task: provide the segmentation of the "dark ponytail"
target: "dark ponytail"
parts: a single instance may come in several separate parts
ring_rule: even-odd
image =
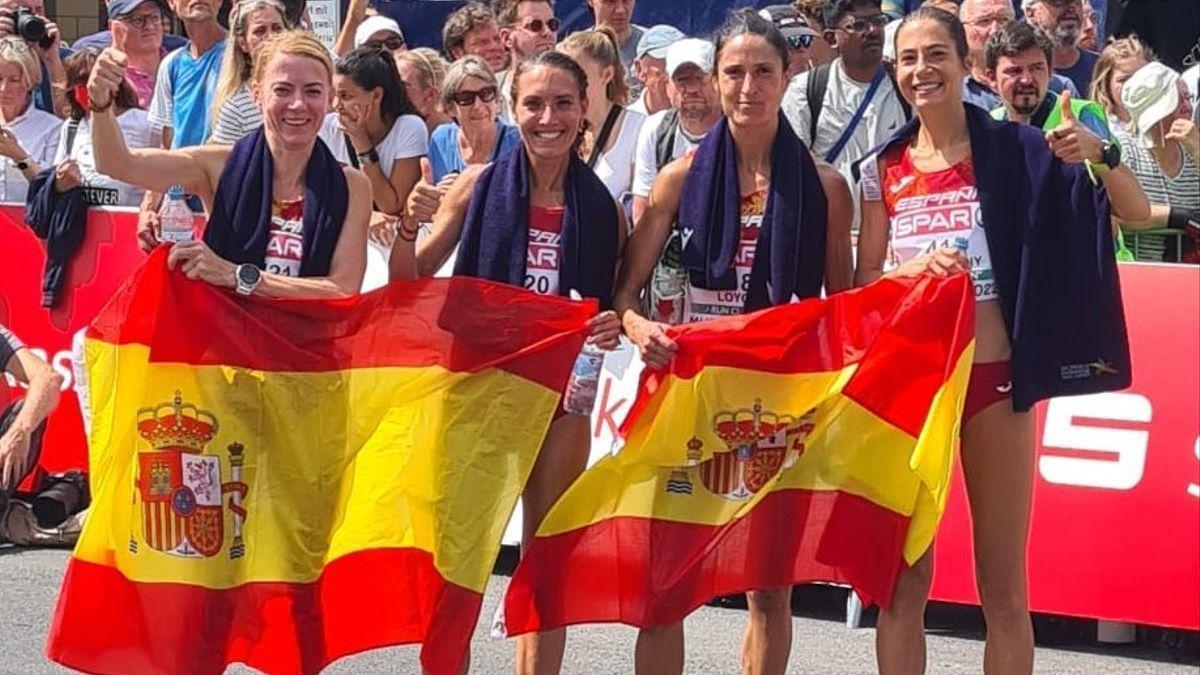
[[[715,51],[714,64],[719,64],[722,50],[731,41],[735,38],[743,35],[757,35],[767,41],[779,54],[783,71],[786,72],[789,60],[789,54],[786,40],[773,22],[760,16],[752,9],[747,8],[731,13],[715,34]]]

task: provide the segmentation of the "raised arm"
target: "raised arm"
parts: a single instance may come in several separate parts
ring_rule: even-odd
[[[432,276],[445,262],[458,245],[466,215],[475,185],[485,165],[470,165],[457,178],[442,198],[441,204],[433,218],[431,233],[421,241],[415,252],[417,274],[422,277]],[[402,222],[402,228],[407,225]]]
[[[186,191],[206,195],[211,189],[210,175],[199,150],[128,149],[118,125],[113,106],[118,88],[125,76],[127,57],[122,51],[110,47],[101,52],[88,81],[88,91],[91,108],[90,114],[93,148],[96,170],[115,179],[148,189],[163,192],[175,184],[183,186]]]

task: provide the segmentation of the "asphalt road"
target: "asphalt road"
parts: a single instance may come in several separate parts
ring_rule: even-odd
[[[1200,671],[1200,652],[1196,635],[1150,630],[1141,631],[1137,645],[1099,646],[1094,643],[1094,623],[1038,616],[1037,672],[1070,675],[1139,675],[1194,674]],[[67,672],[43,657],[44,643],[67,552],[49,550],[20,550],[0,547],[0,675]],[[873,648],[874,631],[870,628],[850,630],[843,625],[845,590],[812,586],[798,592],[794,605],[794,644],[789,673],[874,673]],[[929,673],[981,673],[982,627],[978,609],[936,605],[929,612]],[[736,674],[745,613],[737,608],[706,607],[693,614],[686,624],[688,639],[687,673]],[[620,625],[574,628],[570,634],[564,672],[591,675],[624,675],[632,672],[631,659],[635,631]],[[488,638],[488,625],[508,578],[496,575],[490,584],[473,647],[473,673],[504,674],[511,673],[512,642]],[[326,673],[418,673],[415,646],[376,651],[342,660],[329,668]],[[236,667],[229,672],[248,673],[248,669]]]

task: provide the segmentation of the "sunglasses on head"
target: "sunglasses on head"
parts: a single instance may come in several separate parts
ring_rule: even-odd
[[[391,36],[381,40],[371,40],[366,43],[377,48],[382,48],[391,51],[397,51],[403,49],[406,44],[403,38],[396,36]]]
[[[540,19],[534,19],[522,25],[522,28],[533,33],[541,33],[544,27],[553,33],[557,32],[560,26],[560,21],[556,18],[552,18],[544,22]]]
[[[489,103],[495,100],[498,93],[497,88],[493,86],[489,86],[477,91],[461,90],[453,95],[452,99],[456,105],[463,107],[468,107],[473,106],[477,98],[485,103]]]
[[[851,33],[860,33],[866,31],[869,27],[882,28],[886,26],[891,20],[886,14],[881,13],[868,17],[855,19],[839,26],[841,30]]]
[[[814,34],[808,33],[796,34],[784,36],[790,50],[794,50],[803,48],[807,49],[812,45],[814,38]]]

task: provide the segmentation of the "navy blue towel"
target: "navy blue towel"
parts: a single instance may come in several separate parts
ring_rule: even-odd
[[[211,213],[204,234],[204,241],[218,255],[231,262],[264,266],[271,224],[273,161],[261,127],[234,144],[218,184]],[[348,188],[343,169],[321,140],[317,139],[305,170],[305,191],[303,209],[303,256],[300,272],[301,277],[329,276],[332,259],[348,209]]]
[[[771,182],[762,227],[756,249],[744,309],[750,311],[791,302],[793,294],[800,298],[819,297],[824,280],[827,216],[827,202],[815,163],[781,112],[771,158]],[[737,282],[734,262],[739,249],[741,192],[739,184],[736,147],[726,119],[722,117],[697,148],[683,186],[677,223],[683,241],[682,262],[693,286],[713,290],[736,290]]]
[[[476,277],[523,287],[526,268],[529,223],[530,177],[529,161],[523,145],[518,145],[503,154],[479,175],[466,215],[455,264],[454,275]],[[618,255],[618,216],[615,202],[602,182],[579,158],[572,154],[565,178],[565,203],[559,258],[559,294],[565,296],[573,289],[583,297],[597,299],[602,309],[611,308],[615,271]]]

